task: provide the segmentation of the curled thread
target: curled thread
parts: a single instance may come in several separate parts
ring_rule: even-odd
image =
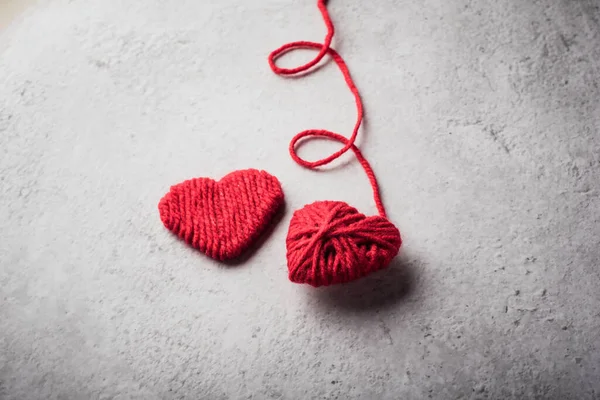
[[[334,61],[342,73],[346,83],[355,98],[357,117],[350,139],[331,131],[322,129],[311,129],[300,132],[293,137],[289,146],[289,151],[292,158],[299,165],[311,169],[328,164],[343,155],[349,150],[352,150],[365,171],[371,184],[375,203],[379,213],[382,217],[386,216],[385,209],[382,203],[376,178],[374,173],[368,162],[354,143],[363,119],[364,110],[359,92],[353,81],[348,68],[342,57],[330,46],[334,35],[334,27],[325,4],[327,0],[318,0],[317,4],[327,28],[327,34],[323,43],[319,43],[307,41],[298,41],[287,43],[270,53],[268,59],[270,67],[275,74],[289,76],[308,71],[322,60],[328,54]],[[302,158],[298,155],[296,149],[298,143],[302,138],[323,137],[335,140],[344,145],[341,149],[326,157],[315,161],[309,161]],[[294,68],[282,68],[276,65],[276,60],[284,54],[298,49],[305,49],[318,50],[318,54],[310,62]]]

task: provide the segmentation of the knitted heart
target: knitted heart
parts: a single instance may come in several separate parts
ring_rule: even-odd
[[[317,201],[293,213],[286,242],[289,276],[290,280],[297,283],[307,283],[315,287],[348,282],[362,277],[388,266],[391,260],[398,254],[402,241],[398,229],[383,216],[365,216],[344,202],[332,201]]]
[[[236,258],[251,246],[269,224],[284,201],[283,191],[278,179],[264,171],[249,169],[230,173],[218,181],[208,178],[197,178],[185,181],[171,187],[169,192],[161,199],[158,206],[161,219],[165,227],[173,232],[190,245],[216,260],[226,260]]]

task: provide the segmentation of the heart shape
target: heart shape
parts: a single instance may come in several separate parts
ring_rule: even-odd
[[[195,178],[172,186],[169,191],[160,201],[158,206],[161,219],[165,227],[177,235],[190,245],[217,260],[229,260],[237,257],[247,250],[266,228],[285,200],[280,182],[273,176],[266,172],[252,169],[231,172],[219,181],[208,178]]]
[[[348,282],[362,277],[388,266],[390,262],[398,253],[402,242],[399,230],[383,216],[365,216],[344,202],[332,201],[318,201],[295,211],[291,220],[286,241],[289,276],[290,280],[297,283],[307,283],[315,287]]]

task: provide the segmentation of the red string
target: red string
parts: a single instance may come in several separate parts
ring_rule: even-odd
[[[357,119],[351,136],[348,138],[328,130],[316,129],[305,130],[295,135],[290,142],[289,151],[295,162],[304,167],[311,169],[328,164],[348,151],[352,150],[365,171],[368,177],[373,190],[374,200],[380,216],[386,217],[386,213],[382,203],[376,178],[371,167],[358,148],[354,145],[363,117],[363,107],[360,95],[350,75],[349,69],[341,56],[335,50],[330,47],[334,32],[334,27],[325,4],[326,0],[317,0],[317,4],[327,28],[327,34],[323,44],[307,41],[297,41],[285,44],[271,53],[268,58],[269,64],[273,72],[279,75],[293,75],[307,71],[319,63],[326,54],[330,55],[341,71],[350,90],[354,96],[357,110]],[[296,146],[299,140],[311,137],[324,137],[341,142],[345,147],[322,159],[314,161],[308,161],[297,155]],[[317,56],[309,62],[296,68],[282,68],[277,66],[275,61],[284,54],[297,49],[308,49],[319,50]]]

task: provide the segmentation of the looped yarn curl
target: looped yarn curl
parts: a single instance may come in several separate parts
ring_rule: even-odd
[[[327,10],[324,0],[318,0],[317,4],[327,28],[327,34],[323,44],[301,40],[285,44],[271,53],[268,59],[272,71],[279,75],[289,76],[307,71],[319,63],[325,55],[329,55],[340,69],[349,88],[355,99],[357,111],[357,119],[350,139],[328,130],[312,129],[303,131],[294,136],[290,143],[289,152],[294,161],[304,167],[311,169],[330,163],[351,149],[365,171],[372,186],[374,199],[380,216],[368,217],[360,213],[354,208],[343,202],[335,201],[321,201],[310,204],[295,212],[291,220],[286,242],[289,277],[292,282],[321,286],[349,282],[386,267],[397,254],[402,242],[399,231],[386,217],[385,209],[382,203],[376,178],[368,162],[354,144],[363,118],[363,107],[360,95],[350,75],[349,69],[340,55],[330,47],[334,32],[334,27]],[[344,147],[327,157],[314,161],[308,161],[301,158],[296,152],[298,141],[313,137],[325,137],[342,143]],[[297,49],[310,49],[319,51],[316,57],[308,63],[295,68],[281,68],[276,65],[277,58],[286,53]]]

